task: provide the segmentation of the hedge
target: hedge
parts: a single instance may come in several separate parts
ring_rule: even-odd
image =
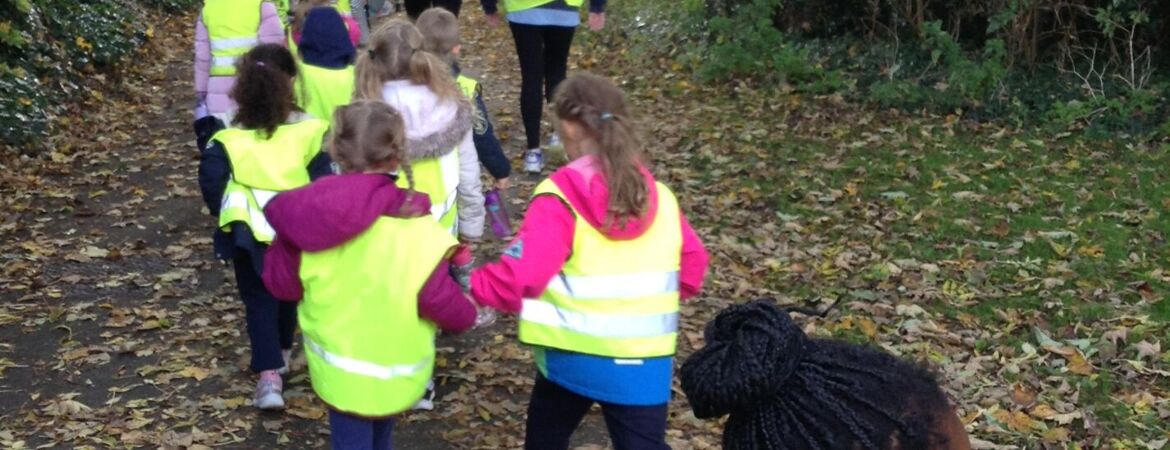
[[[153,34],[149,18],[153,15],[186,12],[197,6],[197,0],[86,0],[0,0],[0,90],[6,94],[0,97],[0,143],[12,147],[22,147],[37,143],[50,132],[53,117],[60,112],[65,100],[81,88],[80,84],[86,76],[114,71],[117,66],[135,53]]]

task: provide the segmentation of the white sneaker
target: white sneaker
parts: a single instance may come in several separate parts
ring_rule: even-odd
[[[496,322],[498,314],[494,309],[488,308],[477,308],[477,314],[474,326],[474,328],[479,328],[488,326]]]
[[[548,142],[545,147],[549,149],[560,149],[564,147],[558,133],[554,132],[550,137]]]
[[[425,410],[429,411],[434,409],[434,400],[435,396],[434,383],[433,379],[428,382],[429,383],[423,396],[412,408],[414,410]]]
[[[524,159],[523,170],[528,173],[538,173],[542,172],[544,159],[542,150],[538,148],[536,149],[531,149],[526,152]]]
[[[274,371],[266,371],[261,373],[260,379],[257,385],[254,401],[254,405],[261,410],[279,410],[284,409],[285,405],[282,395],[282,381],[279,374]]]

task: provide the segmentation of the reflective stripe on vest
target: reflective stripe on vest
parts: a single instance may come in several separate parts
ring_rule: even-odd
[[[258,37],[241,37],[239,38],[212,39],[210,43],[212,51],[213,52],[223,53],[222,52],[244,49],[245,52],[260,43]]]
[[[557,195],[574,211],[575,221],[572,251],[561,272],[550,281],[539,298],[525,298],[520,315],[519,336],[521,341],[529,344],[588,354],[617,358],[642,358],[673,355],[676,346],[679,306],[679,268],[682,243],[681,220],[676,200],[666,185],[656,184],[658,207],[653,222],[642,236],[629,240],[611,240],[593,227],[572,205],[550,179],[537,186],[535,195]]]
[[[524,300],[520,319],[582,334],[597,337],[624,338],[635,338],[654,337],[674,333],[678,330],[678,312],[639,316],[593,314],[570,311],[541,300]]]
[[[210,71],[211,76],[231,76],[235,74],[235,60],[245,54],[258,43],[258,36],[261,19],[261,0],[206,0],[202,12],[202,21],[207,29],[211,46],[212,65]]]
[[[221,206],[220,211],[245,211],[247,216],[246,222],[251,229],[257,241],[265,243],[273,240],[275,236],[275,231],[267,220],[263,209],[279,192],[248,188],[240,184],[229,181],[229,185],[234,184],[235,188],[226,190]],[[229,219],[229,223],[237,221]],[[221,219],[225,218],[221,212]]]
[[[322,251],[301,253],[299,277],[304,288],[304,298],[297,308],[298,320],[306,345],[306,355],[313,389],[325,403],[342,412],[370,417],[381,417],[409,410],[422,396],[433,371],[435,326],[418,315],[418,295],[435,268],[457,241],[428,217],[404,218],[380,217],[366,230],[343,244]]]
[[[555,0],[504,0],[503,7],[505,13],[512,13],[534,8],[548,4],[553,2]],[[584,0],[565,0],[565,3],[571,7],[579,8],[584,4]]]
[[[223,195],[219,217],[219,225],[223,231],[230,231],[233,223],[241,222],[248,226],[257,242],[270,243],[276,234],[264,216],[263,209],[272,198],[280,192],[302,187],[310,182],[307,166],[320,153],[322,140],[329,127],[328,122],[311,118],[305,118],[300,121],[279,126],[273,135],[266,139],[260,131],[229,128],[219,131],[211,139],[223,145],[232,169],[232,173]]]
[[[458,234],[457,205],[457,191],[459,180],[460,162],[459,149],[457,148],[438,158],[430,158],[411,162],[412,177],[414,182],[414,190],[427,194],[432,204],[431,211],[433,218],[437,221],[454,236]],[[397,186],[404,188],[408,187],[408,180],[404,177],[398,177]]]
[[[560,294],[568,295],[580,300],[605,300],[678,293],[679,276],[677,271],[668,272],[583,276],[558,276],[553,278],[546,288]]]
[[[408,377],[422,372],[433,364],[433,358],[427,358],[416,364],[406,364],[386,366],[347,357],[328,352],[308,336],[304,336],[304,343],[307,349],[322,359],[325,363],[349,373],[385,380],[400,377]]]

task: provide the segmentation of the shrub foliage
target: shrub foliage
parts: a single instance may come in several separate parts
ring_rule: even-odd
[[[198,3],[194,0],[141,0],[137,2],[121,0],[0,0],[0,90],[6,94],[0,97],[0,143],[18,147],[33,142],[47,134],[53,116],[60,110],[61,103],[82,88],[78,84],[87,76],[114,71],[119,63],[135,53],[142,44],[153,35],[153,29],[147,18],[153,13],[178,13],[192,8]]]

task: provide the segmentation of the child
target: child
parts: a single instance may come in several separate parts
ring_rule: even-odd
[[[457,60],[461,49],[458,20],[453,13],[444,8],[437,7],[428,9],[418,16],[416,24],[424,39],[423,49],[440,56],[449,64],[453,75],[465,96],[474,103],[476,109],[473,127],[473,140],[479,160],[487,169],[489,173],[496,181],[496,188],[507,189],[511,168],[511,164],[504,154],[500,143],[495,135],[481,92],[481,86],[478,81],[461,73]]]
[[[237,62],[239,78],[230,95],[239,105],[239,110],[199,121],[201,154],[199,177],[203,198],[211,214],[220,217],[214,239],[216,257],[233,261],[239,291],[245,306],[248,333],[252,351],[250,368],[259,375],[254,404],[261,409],[283,409],[281,373],[286,372],[296,324],[295,305],[277,302],[261,283],[263,254],[275,233],[261,214],[267,202],[278,192],[297,188],[331,172],[330,158],[319,150],[329,124],[298,111],[293,101],[293,79],[297,74],[295,60],[284,47],[276,44],[264,44],[252,49]]]
[[[544,157],[540,144],[542,116],[546,101],[551,101],[556,88],[565,79],[571,46],[575,32],[581,21],[579,9],[584,5],[585,0],[502,0],[507,22],[512,33],[521,73],[520,112],[525,131],[527,148],[524,158],[523,171],[530,173],[540,173],[543,167]],[[588,26],[593,31],[598,31],[604,27],[606,16],[605,12],[606,0],[589,0]],[[480,0],[489,26],[497,27],[501,21],[499,10],[500,0]],[[546,147],[556,148],[561,146],[559,136],[554,132]]]
[[[930,371],[873,348],[825,339],[810,339],[790,319],[787,312],[768,300],[729,307],[708,324],[705,333],[706,346],[689,357],[680,370],[682,386],[697,418],[715,418],[730,414],[724,430],[723,448],[730,450],[788,449],[875,450],[969,450],[971,444],[961,422]]]
[[[538,185],[518,235],[499,261],[474,270],[471,279],[471,294],[481,305],[519,314],[519,340],[533,346],[538,373],[529,405],[525,449],[566,449],[574,429],[595,402],[600,403],[615,449],[669,449],[664,440],[679,315],[679,302],[700,292],[708,259],[706,251],[684,216],[671,189],[655,181],[639,156],[641,150],[621,92],[607,79],[585,73],[568,79],[558,90],[554,103],[567,155],[575,160]]]
[[[297,54],[297,46],[301,43],[303,30],[308,16],[311,11],[319,7],[330,7],[338,12],[343,20],[349,40],[355,48],[361,44],[363,35],[362,29],[346,7],[344,8],[336,2],[328,0],[305,0],[297,3],[293,10],[289,30],[288,40],[290,49]]]
[[[206,0],[196,23],[195,40],[195,88],[197,96],[195,115],[197,119],[215,114],[224,113],[236,107],[229,95],[235,81],[235,60],[259,43],[273,43],[278,44],[283,42],[283,26],[275,4],[258,0]]]
[[[412,167],[416,189],[428,195],[432,204],[432,215],[447,229],[465,241],[478,241],[483,233],[485,213],[479,166],[472,139],[472,109],[451,78],[448,69],[438,57],[422,50],[422,36],[413,24],[402,20],[391,20],[371,37],[371,48],[360,55],[357,65],[357,96],[366,99],[384,101],[402,114],[405,121],[408,159]],[[400,188],[406,181],[399,179]]]
[[[354,69],[352,64],[356,54],[355,48],[346,35],[347,31],[340,15],[333,7],[317,7],[310,11],[305,18],[301,40],[298,48],[302,63],[297,92],[300,106],[308,113],[320,119],[332,120],[334,110],[338,107],[349,103],[353,96],[354,86]]]
[[[382,102],[361,101],[338,109],[330,152],[344,173],[276,197],[264,211],[279,236],[268,254],[263,280],[278,298],[302,301],[299,314],[313,389],[330,408],[331,441],[334,449],[390,449],[394,415],[409,409],[424,393],[433,369],[435,326],[454,333],[471,327],[476,312],[464,293],[448,274],[447,256],[458,243],[430,217],[427,196],[396,187],[395,178],[410,180],[402,116]]]

